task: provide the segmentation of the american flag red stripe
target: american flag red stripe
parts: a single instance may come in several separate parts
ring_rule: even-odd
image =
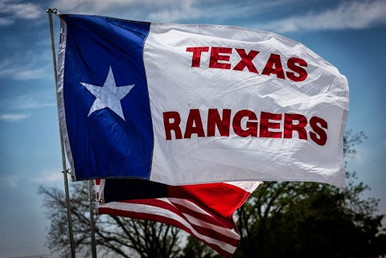
[[[190,197],[189,199],[172,197],[162,198],[142,199],[112,202],[97,205],[99,214],[107,214],[156,221],[175,226],[191,234],[225,257],[230,257],[235,251],[238,245],[240,237],[233,218],[233,213],[226,217],[221,215],[217,211],[207,207],[203,203],[202,194],[196,197],[199,201],[195,200]],[[228,208],[228,210],[235,210],[243,203],[254,189],[258,186],[260,182],[246,182],[239,185],[229,184],[210,184],[215,191],[217,187],[225,188],[229,186],[232,190],[230,196],[224,195],[214,198],[210,198],[210,206],[215,207],[219,207],[223,206],[215,203],[215,201],[227,204],[227,199],[231,199],[231,203],[237,203],[234,208]],[[97,194],[99,194],[99,184],[97,184]],[[243,201],[241,204],[239,200],[234,200],[235,197]],[[224,188],[220,191],[224,193]],[[208,187],[207,183],[204,187]]]

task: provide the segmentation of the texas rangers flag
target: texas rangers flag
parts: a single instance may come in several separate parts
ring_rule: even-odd
[[[76,15],[61,15],[61,38],[59,50],[59,68],[58,91],[60,121],[73,176],[78,180],[98,178],[140,178],[171,185],[182,185],[215,182],[256,180],[303,181],[323,182],[344,187],[343,135],[348,111],[348,84],[346,79],[336,68],[302,44],[273,33],[225,26],[201,25],[163,24],[133,21],[98,16]]]

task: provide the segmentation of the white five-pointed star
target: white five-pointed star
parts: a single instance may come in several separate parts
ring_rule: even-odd
[[[90,116],[93,112],[104,108],[108,108],[114,112],[124,120],[125,120],[120,100],[124,98],[130,91],[134,86],[134,84],[130,85],[122,86],[117,87],[114,76],[111,66],[110,65],[109,71],[103,86],[99,86],[81,82],[81,83],[89,92],[93,94],[96,98],[90,109],[88,116]]]

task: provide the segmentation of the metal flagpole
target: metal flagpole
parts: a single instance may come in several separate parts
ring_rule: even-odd
[[[95,226],[93,208],[93,202],[92,187],[93,187],[92,180],[89,180],[88,182],[89,200],[89,206],[90,218],[90,222],[91,244],[92,258],[97,258],[96,248],[95,235]]]
[[[68,172],[65,155],[63,140],[63,136],[61,128],[59,123],[59,129],[61,148],[63,174],[65,193],[67,210],[68,224],[69,230],[69,234],[71,250],[71,258],[75,258],[75,250],[73,233],[73,229],[71,215],[71,207],[69,193],[68,178],[67,174]],[[53,27],[52,15],[53,13],[59,17],[59,12],[55,9],[48,9],[47,11],[49,19],[50,33],[51,39],[51,43],[53,62],[54,71],[55,85],[56,93],[57,91],[57,69],[56,60],[55,45]],[[56,94],[57,104],[58,108],[58,99]],[[59,117],[59,109],[58,111],[58,119]]]

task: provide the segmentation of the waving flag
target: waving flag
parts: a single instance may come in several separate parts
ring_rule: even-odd
[[[344,187],[343,135],[348,111],[348,86],[346,78],[333,66],[302,44],[273,33],[225,26],[164,24],[130,21],[106,17],[79,15],[62,15],[61,39],[59,51],[59,75],[58,88],[60,119],[73,176],[78,180],[97,178],[139,178],[172,185],[181,185],[216,182],[254,180],[307,181],[323,182]]]
[[[261,182],[244,182],[222,183],[195,185],[177,186],[170,186],[145,180],[121,180],[108,179],[106,180],[96,180],[96,187],[97,197],[107,204],[98,204],[98,212],[101,214],[108,214],[155,221],[172,225],[184,230],[202,241],[222,255],[229,258],[237,248],[240,237],[233,218],[233,212],[242,205]]]

